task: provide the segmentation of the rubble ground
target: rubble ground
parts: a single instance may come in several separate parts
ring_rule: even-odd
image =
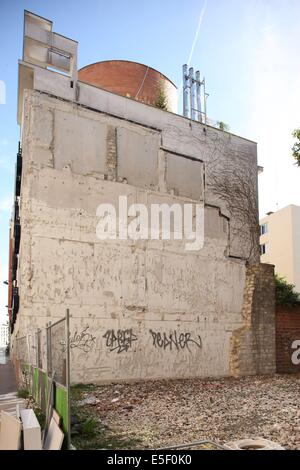
[[[97,420],[101,429],[101,433],[105,433],[105,440],[87,439],[83,442],[75,435],[74,440],[79,448],[90,448],[102,446],[112,448],[155,448],[180,444],[200,440],[210,440],[220,444],[237,439],[260,437],[277,442],[287,449],[300,449],[300,375],[277,375],[273,376],[256,376],[239,378],[207,379],[158,380],[133,383],[122,383],[106,385],[80,385],[72,389],[72,404],[75,414]]]

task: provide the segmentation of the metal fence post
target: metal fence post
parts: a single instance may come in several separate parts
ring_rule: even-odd
[[[68,413],[67,411],[68,421],[68,425],[67,446],[68,450],[70,449],[71,439],[71,417],[70,396],[70,353],[69,340],[70,334],[69,323],[70,325],[69,317],[70,317],[69,313],[69,309],[67,309],[66,312],[66,377],[67,399],[67,405]]]
[[[26,335],[27,351],[27,361],[29,365],[31,363],[30,350],[29,335],[29,334]]]
[[[48,342],[49,364],[48,376],[52,375],[52,345],[51,328],[51,320],[48,325],[49,325],[48,330],[49,331],[48,336],[49,344]]]
[[[48,350],[49,344],[48,333],[49,335],[48,326],[48,321],[46,324],[46,369],[47,379],[48,381],[49,367],[49,352]]]
[[[37,332],[35,334],[35,344],[36,360],[36,367],[38,367],[38,358],[39,360],[38,354],[39,356],[38,347],[38,329]]]

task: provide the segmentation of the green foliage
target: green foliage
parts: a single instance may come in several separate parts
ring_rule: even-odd
[[[275,294],[276,304],[283,305],[293,305],[299,303],[300,303],[300,294],[294,291],[294,287],[296,287],[292,284],[289,284],[284,278],[277,275],[275,275]]]
[[[92,384],[85,384],[79,383],[75,385],[72,385],[71,388],[71,396],[73,400],[77,401],[78,400],[79,401],[84,397],[82,396],[84,392],[90,392],[94,390],[95,388],[96,387]]]
[[[17,392],[17,396],[18,398],[22,398],[24,399],[28,398],[29,394],[29,391],[25,388],[21,388],[20,389],[19,388]]]
[[[300,167],[300,128],[296,129],[295,129],[292,134],[296,141],[293,146],[292,149],[292,155],[293,157],[296,161],[296,165]]]
[[[155,107],[156,105],[156,107],[166,111],[168,111],[168,105],[167,98],[164,91],[160,85],[158,88],[157,98],[156,96]]]
[[[35,407],[34,410],[35,414],[42,430],[43,428],[44,430],[45,426],[46,416],[45,415],[39,407]]]
[[[72,443],[76,449],[84,450],[105,449],[130,449],[141,448],[141,442],[139,438],[124,435],[122,432],[112,429],[105,423],[105,417],[102,412],[98,410],[96,406],[83,406],[78,403],[89,393],[102,388],[94,385],[79,384],[71,387],[71,435]]]
[[[229,125],[221,121],[218,121],[217,123],[217,127],[221,130],[226,131],[228,132],[230,128]]]
[[[89,417],[82,423],[82,434],[90,437],[95,435],[97,431],[98,423],[95,418]]]

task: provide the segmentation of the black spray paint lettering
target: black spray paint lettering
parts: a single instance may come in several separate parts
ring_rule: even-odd
[[[137,341],[137,336],[134,334],[132,329],[118,330],[116,332],[112,329],[106,332],[103,336],[106,340],[106,346],[111,351],[117,350],[117,353],[127,352],[131,348],[134,341]]]
[[[188,332],[184,333],[180,333],[175,330],[168,334],[164,333],[156,332],[150,329],[149,331],[152,337],[154,347],[159,348],[165,350],[169,349],[170,351],[175,350],[179,351],[186,349],[191,352],[190,346],[194,345],[200,349],[202,348],[202,341],[200,336],[197,337],[197,341],[192,338],[192,334]]]
[[[96,337],[87,331],[89,328],[89,326],[85,327],[79,334],[76,330],[73,336],[70,336],[70,348],[77,348],[81,350],[86,353],[90,352],[94,346]]]

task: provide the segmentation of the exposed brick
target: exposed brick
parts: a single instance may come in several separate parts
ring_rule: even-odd
[[[285,306],[276,306],[276,360],[277,372],[282,373],[295,373],[300,372],[300,364],[297,365],[292,363],[292,354],[294,350],[292,346],[293,341],[300,340],[300,305],[291,307]]]
[[[86,66],[79,70],[78,75],[79,80],[84,82],[127,97],[133,98],[148,104],[155,105],[157,98],[159,88],[163,90],[170,107],[173,112],[172,105],[176,91],[176,87],[169,79],[159,72],[152,68],[138,63],[122,60],[107,61],[99,62]]]
[[[273,265],[261,264],[251,266],[247,269],[243,308],[244,326],[233,333],[231,340],[231,371],[233,375],[270,374],[274,373],[276,369],[275,358],[275,318],[274,269]]]

